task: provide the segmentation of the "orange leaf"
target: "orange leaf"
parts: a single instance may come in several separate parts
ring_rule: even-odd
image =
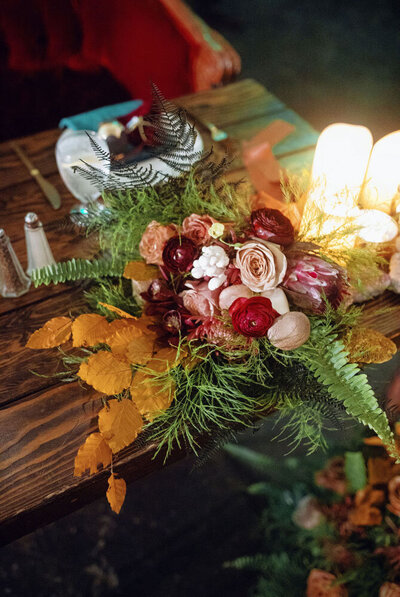
[[[106,496],[111,508],[115,513],[119,514],[120,511],[125,499],[126,491],[126,484],[124,480],[120,478],[116,478],[112,473],[108,480],[108,489],[106,493]]]
[[[367,437],[363,439],[364,444],[371,446],[382,446],[384,445],[381,439],[377,436],[370,436],[372,437]]]
[[[123,318],[136,319],[134,316],[112,305],[106,304],[108,303],[99,302],[98,304],[104,307],[109,310],[109,311],[117,314],[121,317]]]
[[[124,399],[120,401],[114,399],[109,401],[107,406],[100,410],[98,417],[100,432],[110,447],[113,453],[117,452],[132,443],[143,427],[143,420],[135,404],[130,399]]]
[[[178,358],[178,350],[174,347],[166,347],[162,348],[155,353],[152,360],[147,363],[147,368],[156,371],[160,373],[166,372],[170,369],[178,366],[180,362],[183,358],[187,356],[183,350],[180,350]]]
[[[148,265],[146,263],[139,261],[133,261],[128,263],[125,267],[123,275],[125,278],[132,279],[138,281],[147,281],[155,279],[159,276],[159,270],[156,266]]]
[[[132,377],[131,369],[129,363],[122,361],[116,357],[110,352],[106,351],[99,351],[89,357],[86,363],[82,363],[78,372],[78,376],[98,391],[110,395],[117,394],[129,387]]]
[[[160,412],[166,410],[170,405],[174,397],[174,387],[172,383],[157,383],[156,379],[146,373],[144,369],[136,371],[130,390],[132,398],[140,413],[149,420],[153,420]]]
[[[127,349],[130,343],[140,338],[143,334],[139,328],[135,326],[125,326],[108,338],[107,341],[108,346],[111,348],[113,354],[119,358],[125,359]]]
[[[152,359],[154,348],[154,338],[149,335],[143,335],[140,337],[138,337],[133,340],[131,340],[126,349],[126,357],[130,363],[140,365],[145,365]]]
[[[43,327],[37,330],[31,335],[26,344],[27,347],[34,349],[45,349],[58,346],[66,342],[70,339],[72,322],[69,317],[55,317],[46,322]]]
[[[94,474],[98,472],[98,467],[100,464],[105,468],[111,463],[112,457],[112,453],[110,448],[100,433],[92,433],[87,438],[84,444],[79,449],[75,461],[74,476],[81,476],[88,468],[90,474]]]
[[[90,346],[95,346],[95,345],[105,341],[109,332],[109,325],[105,317],[98,314],[84,314],[77,317],[72,325],[73,347]]]

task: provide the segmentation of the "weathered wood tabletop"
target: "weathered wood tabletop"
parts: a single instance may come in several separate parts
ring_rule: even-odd
[[[0,298],[0,543],[6,543],[105,494],[107,473],[103,472],[78,479],[72,475],[75,453],[88,434],[96,429],[96,415],[101,405],[94,393],[75,384],[60,384],[55,377],[36,377],[31,371],[49,374],[57,370],[58,360],[56,351],[32,351],[24,347],[30,333],[52,317],[78,310],[82,303],[82,292],[75,284],[36,288],[17,299]],[[0,144],[0,183],[1,227],[5,229],[22,264],[26,267],[26,254],[23,226],[25,213],[35,211],[43,222],[56,260],[78,257],[90,257],[93,249],[85,240],[79,243],[68,232],[60,230],[54,223],[67,213],[76,201],[62,184],[53,152],[60,130],[50,130],[18,140],[21,146],[44,176],[57,187],[62,196],[62,208],[55,212],[47,202],[41,191],[8,143]],[[306,122],[255,81],[246,80],[222,88],[179,98],[179,103],[202,120],[210,122],[227,131],[232,139],[247,140],[277,118],[295,124],[295,132],[274,147],[274,151],[282,166],[297,171],[310,166],[317,134]],[[163,465],[162,458],[153,459],[154,445],[144,449],[126,448],[116,459],[115,468],[128,482],[152,472]],[[400,338],[400,309],[375,314],[379,308],[387,306],[400,306],[400,298],[391,293],[387,293],[365,306],[365,319],[368,324],[395,339]],[[238,159],[230,167],[240,179],[245,173]]]

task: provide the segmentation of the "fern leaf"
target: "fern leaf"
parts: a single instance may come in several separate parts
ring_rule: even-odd
[[[362,373],[357,365],[349,362],[349,356],[342,342],[338,340],[336,334],[332,334],[324,322],[314,321],[313,329],[309,341],[294,352],[295,357],[310,369],[316,378],[338,402],[342,402],[348,414],[373,430],[394,454],[395,453],[394,438],[386,415],[380,407],[377,399],[369,383],[366,375]]]
[[[35,287],[43,284],[48,285],[52,283],[56,284],[68,281],[75,281],[85,279],[97,279],[109,276],[122,276],[126,264],[126,260],[116,259],[113,260],[101,259],[91,261],[82,259],[74,259],[67,261],[54,264],[32,271],[32,277]]]

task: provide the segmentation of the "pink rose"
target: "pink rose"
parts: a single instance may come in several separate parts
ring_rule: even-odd
[[[261,293],[266,290],[274,288],[280,284],[285,276],[287,265],[286,257],[277,245],[270,242],[258,239],[245,242],[236,252],[235,265],[240,271],[242,283],[255,292]]]
[[[306,597],[347,597],[348,593],[346,588],[342,585],[332,586],[332,582],[336,580],[335,576],[323,570],[317,569],[313,569],[310,573],[307,582],[307,586]]]
[[[379,593],[379,597],[400,597],[400,586],[397,584],[389,582],[385,582],[380,588]]]
[[[217,221],[211,217],[207,215],[201,216],[196,214],[192,214],[183,220],[182,226],[182,230],[183,234],[189,238],[198,245],[203,245],[208,243],[211,238],[208,231],[212,224],[217,223]]]
[[[139,250],[142,257],[148,264],[163,265],[163,260],[162,254],[166,242],[177,234],[177,227],[173,224],[166,226],[160,224],[156,221],[153,221],[149,223],[143,235],[139,245]]]
[[[193,315],[203,318],[212,317],[219,312],[218,309],[220,289],[218,289],[213,291],[208,288],[208,282],[204,281],[187,281],[185,286],[189,289],[181,292],[180,295],[182,298],[184,307]]]
[[[311,530],[319,526],[324,519],[323,515],[318,507],[318,503],[315,497],[310,495],[307,495],[300,500],[292,516],[292,519],[295,524],[301,528]]]
[[[219,306],[221,310],[225,310],[229,309],[232,303],[238,298],[249,298],[254,295],[249,288],[243,284],[237,284],[223,289],[219,296]]]

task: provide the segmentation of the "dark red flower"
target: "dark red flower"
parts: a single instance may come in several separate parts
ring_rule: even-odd
[[[229,313],[232,319],[233,326],[236,331],[244,336],[253,337],[259,337],[266,336],[268,330],[279,315],[277,311],[273,309],[271,301],[267,297],[258,296],[250,298],[237,298],[232,304],[229,309]]]
[[[164,267],[171,273],[183,273],[190,270],[194,261],[198,254],[198,248],[192,240],[184,236],[175,236],[167,241],[164,247],[162,256],[163,258]]]
[[[292,224],[288,218],[280,211],[276,209],[264,208],[253,211],[251,214],[251,223],[254,234],[259,238],[281,245],[288,245],[292,243],[294,239],[294,229]]]

